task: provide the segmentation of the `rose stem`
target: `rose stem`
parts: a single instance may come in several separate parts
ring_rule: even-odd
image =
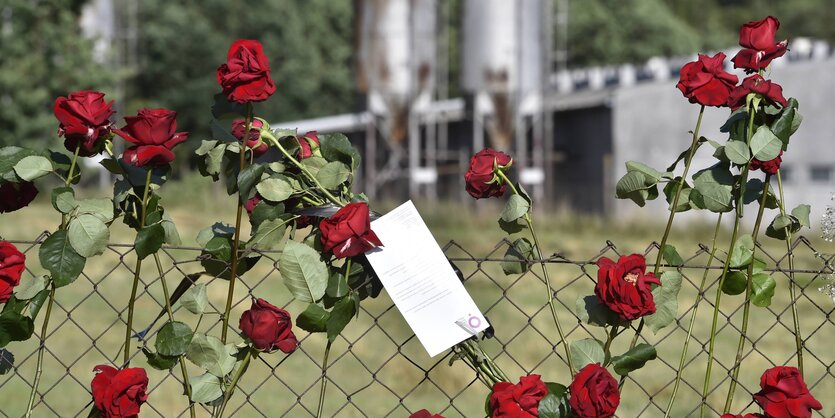
[[[798,368],[802,378],[804,374],[803,361],[803,346],[799,321],[797,311],[794,274],[794,269],[792,243],[792,232],[787,226],[785,229],[786,235],[785,239],[788,257],[789,287],[791,302],[790,304],[792,313],[793,325],[796,346],[797,360]],[[781,215],[785,215],[784,196],[780,169],[778,169],[777,176],[779,195],[779,208]]]
[[[235,228],[233,241],[233,245],[231,257],[230,274],[226,304],[222,321],[221,340],[225,345],[227,338],[229,318],[234,297],[234,291],[238,268],[239,260],[240,232],[244,207],[246,196],[239,195],[242,191],[238,190],[238,197]],[[244,135],[240,143],[239,150],[240,159],[239,164],[240,171],[244,170],[246,163],[245,155],[247,148],[247,141],[249,138],[253,115],[252,103],[246,103]]]
[[[135,302],[138,285],[141,271],[142,259],[137,256],[131,293],[128,308],[128,316],[126,328],[123,361],[123,367],[128,367],[130,359],[130,342],[132,330]],[[141,206],[140,230],[145,226],[147,206],[152,173],[152,169],[148,168],[146,176],[145,184]]]
[[[716,292],[710,336],[707,363],[702,394],[702,403],[700,409],[700,416],[704,418],[707,405],[707,397],[710,385],[710,379],[714,356],[715,340],[723,285],[730,266],[730,261],[733,255],[735,243],[737,239],[744,206],[744,197],[749,169],[749,165],[742,166],[741,175],[739,181],[740,188],[739,197],[736,205],[733,230],[729,246]],[[750,142],[753,135],[753,128],[755,112],[756,108],[748,107],[749,117],[746,142],[750,148]]]
[[[656,258],[653,274],[657,276],[659,272],[663,255],[663,250],[667,243],[680,198],[681,193],[691,166],[693,158],[698,147],[700,126],[703,118],[705,107],[703,104],[700,109],[695,128],[693,132],[691,146],[685,161],[684,170],[680,180],[677,185],[670,208],[670,211],[664,233],[661,240]],[[636,345],[644,326],[644,318],[642,317],[637,328],[629,347],[629,350],[633,349]],[[626,375],[620,377],[619,388],[622,388],[626,379]]]
[[[752,232],[752,237],[754,244],[752,251],[752,258],[747,268],[747,278],[746,293],[743,314],[743,322],[740,334],[735,363],[734,363],[730,389],[727,395],[724,414],[729,412],[733,402],[733,396],[737,385],[737,381],[739,374],[749,321],[750,306],[751,304],[752,280],[756,249],[756,245],[768,193],[771,175],[767,174],[764,182],[762,195],[754,228]]]
[[[721,228],[721,224],[723,213],[720,213],[717,220],[712,241],[710,255],[701,281],[688,328],[684,344],[680,356],[679,366],[676,373],[676,377],[671,397],[665,412],[664,418],[668,418],[679,388],[682,376],[682,372],[685,365],[686,357],[689,344],[696,319],[700,302],[704,296],[703,293],[710,267],[715,257],[715,253],[717,249],[717,238]]]
[[[154,253],[153,255],[163,289],[165,301],[165,306],[170,322],[174,321],[173,311],[171,305],[170,296],[164,273],[158,253]],[[191,418],[195,418],[196,414],[194,404],[192,401],[192,395],[187,368],[184,362],[184,355],[179,355],[179,361],[181,372],[183,379],[183,386],[189,402],[189,413]]]
[[[320,392],[316,417],[319,418],[323,410],[327,384],[327,379],[328,359],[333,340],[328,336],[328,341],[324,352],[322,364],[322,370]],[[346,258],[345,266],[346,266],[344,279],[347,284],[348,281],[352,262],[352,258]]]
[[[241,377],[248,367],[251,360],[253,348],[249,348],[246,353],[241,365],[236,372],[229,386],[224,393],[223,400],[216,416],[218,418],[222,418],[225,409],[227,404],[231,397],[231,396]]]
[[[43,352],[45,348],[45,342],[48,325],[50,318],[55,295],[55,284],[50,280],[51,289],[48,295],[47,308],[42,326],[40,342],[38,349],[36,372],[29,398],[26,415],[27,418],[31,417],[31,413],[34,406],[34,402],[42,373],[43,359]],[[81,141],[77,145],[73,155],[68,173],[65,179],[65,187],[70,187],[79,155],[81,146]],[[66,230],[68,219],[66,214],[62,214],[61,230]]]
[[[46,332],[47,334],[49,320],[53,305],[54,300],[55,288],[54,282],[50,282],[51,288],[48,299],[46,314],[41,330],[40,339],[41,340],[38,348],[37,365],[35,376],[27,407],[26,418],[30,418],[34,405],[34,403],[43,369],[43,354],[45,346]]]
[[[292,156],[280,143],[276,137],[266,130],[262,133],[262,137],[265,137],[282,152],[282,154],[296,166],[309,180],[313,182],[318,189],[333,203],[341,207],[346,205],[321,185],[321,183],[307,170],[308,169]]]
[[[570,354],[568,344],[566,340],[555,308],[554,299],[554,292],[550,282],[549,275],[543,257],[541,249],[530,214],[526,211],[524,218],[526,222],[534,243],[535,255],[539,260],[540,265],[542,269],[548,296],[548,303],[553,320],[557,329],[560,340],[564,348],[567,365],[572,376],[574,375],[575,371]],[[504,182],[510,187],[513,194],[519,194],[518,190],[501,170],[496,170],[496,172],[503,182]]]

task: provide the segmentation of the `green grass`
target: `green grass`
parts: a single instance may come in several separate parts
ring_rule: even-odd
[[[384,292],[379,298],[362,302],[365,309],[334,345],[329,376],[331,380],[324,416],[355,417],[408,416],[407,410],[427,408],[450,417],[480,417],[487,391],[460,361],[449,367],[442,356],[430,360]],[[119,360],[125,325],[114,322],[127,302],[135,257],[124,248],[89,260],[86,275],[58,292],[58,306],[51,321],[41,390],[46,393],[34,414],[39,417],[86,415],[93,366]],[[568,383],[568,370],[557,356],[563,352],[545,304],[544,284],[533,274],[506,277],[496,262],[457,261],[468,277],[467,288],[495,326],[497,338],[485,345],[511,377],[530,372],[541,373],[546,380]],[[289,356],[278,353],[261,356],[247,374],[227,411],[238,411],[236,416],[311,416],[297,401],[313,411],[317,402],[319,369],[325,337],[297,330],[303,349]],[[605,241],[612,241],[620,253],[642,252],[663,233],[663,222],[607,220],[586,216],[545,212],[534,214],[546,253],[558,253],[572,260],[594,260],[603,248],[607,256],[616,257]],[[761,372],[773,364],[795,364],[786,276],[775,272],[778,290],[770,309],[752,307],[750,334],[756,345],[748,344],[733,412],[754,411],[745,388],[756,391]],[[491,253],[504,235],[494,221],[501,209],[496,202],[479,201],[466,204],[416,202],[440,245],[455,240],[449,256],[502,258],[505,246]],[[797,304],[806,342],[806,381],[824,405],[823,416],[832,416],[835,408],[825,394],[835,392],[835,379],[827,370],[835,361],[831,345],[835,338],[835,327],[827,318],[833,311],[832,300],[817,291],[821,279],[804,273],[796,278],[801,286],[808,286]],[[670,326],[656,334],[646,330],[644,335],[658,347],[659,358],[633,374],[624,389],[618,417],[661,416],[651,402],[666,407],[675,371],[664,362],[676,367],[685,332]],[[234,221],[234,201],[221,190],[207,189],[202,181],[188,178],[163,187],[163,200],[177,224],[186,246],[193,244],[197,231],[217,221]],[[569,333],[569,341],[588,337],[588,331],[602,340],[602,329],[580,325],[572,313],[576,298],[592,293],[595,267],[556,263],[548,267],[558,293],[560,320]],[[683,383],[671,416],[684,417],[698,405],[706,356],[700,348],[707,341],[712,311],[710,303],[701,303],[696,325],[684,377],[695,388]],[[730,319],[721,316],[713,383],[724,382],[708,399],[715,408],[721,408],[728,387],[726,367],[733,362],[738,336],[742,315],[742,296],[723,296],[721,309]],[[17,371],[0,377],[0,410],[10,417],[24,413],[29,382],[35,373],[35,339],[7,347],[16,354]],[[243,278],[236,291],[235,319],[248,307],[248,286],[257,295],[298,314],[305,305],[291,300],[269,258],[265,258]],[[0,234],[7,239],[34,239],[41,231],[54,229],[59,218],[43,197],[28,209],[0,217]],[[177,367],[170,374],[148,369],[153,390],[141,416],[179,416],[186,409]],[[149,323],[159,311],[162,290],[151,260],[143,264],[144,291],[137,303],[137,329]],[[693,224],[673,232],[671,240],[685,258],[697,252],[699,242],[709,243],[713,225]],[[166,278],[172,287],[183,274],[201,270],[195,251],[175,250],[169,254],[178,261],[175,268],[169,255],[163,256]],[[695,286],[685,281],[678,312],[685,328],[691,315],[684,315],[697,299]],[[220,279],[209,284],[210,302],[221,311],[228,286]],[[822,264],[809,249],[797,248],[797,267],[819,270]],[[134,233],[118,221],[112,227],[111,243],[132,243]],[[206,315],[200,323],[200,331],[219,335],[217,315]],[[615,342],[612,352],[623,353],[632,335],[628,331]],[[774,256],[786,252],[779,242],[768,239],[765,250]],[[198,318],[181,309],[176,318],[196,327]],[[29,265],[37,275],[37,247],[28,251]],[[697,285],[702,270],[684,270],[685,275]],[[825,252],[833,252],[832,246],[815,239],[814,246]],[[396,205],[386,201],[374,208],[382,212]],[[140,352],[131,365],[147,367]],[[703,254],[690,262],[703,264],[708,258]],[[712,303],[716,286],[705,290]],[[719,272],[712,272],[707,278],[715,281]],[[88,195],[108,195],[88,190]],[[246,404],[244,392],[252,395]],[[202,408],[198,416],[209,416]],[[192,376],[199,370],[189,367]]]

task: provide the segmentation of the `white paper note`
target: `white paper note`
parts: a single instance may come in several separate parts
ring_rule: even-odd
[[[385,246],[366,252],[368,260],[395,304],[430,356],[434,357],[460,342],[487,328],[488,323],[460,281],[412,202],[408,201],[392,211],[371,223],[371,227]]]

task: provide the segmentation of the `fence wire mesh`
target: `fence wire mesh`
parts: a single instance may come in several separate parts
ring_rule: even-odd
[[[451,363],[449,353],[430,359],[384,291],[378,298],[364,300],[358,316],[335,342],[328,363],[328,394],[323,415],[337,417],[405,417],[422,407],[449,417],[483,417],[487,389],[462,361]],[[59,290],[46,336],[40,334],[43,311],[36,324],[36,334],[31,340],[6,347],[16,356],[13,369],[0,378],[0,417],[22,417],[36,370],[36,352],[42,336],[46,342],[43,374],[33,416],[85,416],[91,405],[90,382],[95,364],[119,364],[135,257],[132,245],[112,244],[104,255],[91,259],[79,280]],[[768,308],[753,307],[733,412],[757,411],[750,394],[758,391],[759,377],[769,366],[797,364],[791,306],[795,302],[802,335],[806,383],[825,407],[813,416],[835,417],[831,395],[835,393],[834,306],[832,296],[819,291],[833,276],[833,256],[820,253],[802,236],[791,244],[796,268],[788,270],[789,252],[758,249],[777,283],[776,295]],[[521,275],[505,275],[500,267],[510,242],[502,240],[488,254],[474,254],[452,240],[442,248],[464,274],[465,286],[495,328],[495,337],[482,343],[509,376],[539,373],[546,380],[568,383],[570,376],[547,306],[544,281],[536,264]],[[657,346],[658,358],[628,376],[617,417],[661,417],[670,398],[682,347],[697,299],[699,303],[693,336],[682,373],[682,383],[670,416],[679,417],[699,414],[714,297],[720,272],[717,261],[708,269],[707,282],[699,299],[699,286],[709,258],[709,249],[702,245],[677,268],[683,276],[676,322],[655,334],[645,329],[640,339]],[[296,330],[302,345],[293,355],[271,354],[260,356],[241,382],[226,414],[243,417],[313,417],[317,409],[325,336]],[[575,312],[577,298],[592,294],[598,257],[616,258],[621,254],[615,244],[608,241],[598,254],[586,260],[572,260],[557,254],[541,261],[551,272],[559,316],[569,342],[591,336],[604,339],[603,330],[580,322]],[[186,275],[202,271],[200,248],[168,247],[162,249],[163,275],[148,266],[143,269],[134,332],[147,327],[163,307],[162,278],[174,286]],[[743,297],[725,295],[721,301],[715,365],[706,402],[712,416],[720,415],[729,384],[741,325]],[[291,298],[282,283],[277,268],[278,252],[263,252],[257,266],[245,274],[236,289],[230,333],[237,332],[236,318],[249,306],[251,296],[261,297],[298,315],[306,305]],[[179,368],[159,372],[148,367],[140,347],[153,347],[154,335],[151,331],[133,353],[132,366],[147,368],[151,384],[148,401],[141,416],[179,417],[188,415]],[[224,279],[202,278],[208,283],[210,308],[200,318],[176,306],[175,316],[200,332],[218,335],[227,289]],[[32,260],[36,260],[40,239],[14,242]],[[612,344],[614,354],[626,351],[631,330]],[[658,246],[653,244],[645,250],[648,260],[654,260]],[[28,278],[44,273],[29,263]],[[788,296],[790,282],[797,288],[795,301]],[[198,416],[209,416],[210,408],[200,405]],[[191,377],[200,371],[189,364]]]

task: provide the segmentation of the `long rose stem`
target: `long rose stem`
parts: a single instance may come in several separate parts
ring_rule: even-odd
[[[547,300],[553,320],[560,338],[560,342],[563,346],[568,367],[572,376],[576,373],[573,365],[570,353],[569,346],[567,342],[559,320],[557,314],[554,301],[554,293],[542,253],[540,244],[536,234],[530,214],[527,212],[523,215],[526,222],[534,243],[535,255],[539,262],[542,269],[548,296]],[[497,170],[498,177],[510,187],[513,194],[519,194],[519,191],[501,170]]]
[[[743,322],[738,343],[736,359],[732,368],[733,371],[729,389],[725,404],[724,413],[728,413],[732,405],[734,393],[737,385],[737,381],[739,374],[749,321],[749,312],[750,312],[753,270],[756,250],[756,245],[768,193],[770,179],[771,175],[766,175],[764,183],[762,195],[754,228],[752,232],[752,237],[754,244],[752,251],[752,259],[747,268],[747,277],[746,293],[744,305]]]
[[[128,317],[126,326],[126,330],[124,346],[123,363],[123,367],[128,367],[130,359],[130,341],[132,333],[132,329],[136,297],[140,275],[141,273],[142,259],[137,256],[133,280],[131,293],[128,306]],[[144,228],[147,215],[147,208],[148,198],[151,180],[152,170],[148,168],[146,176],[145,184],[141,206],[140,230]]]
[[[328,340],[323,357],[322,366],[322,370],[320,391],[316,417],[319,418],[323,412],[325,397],[327,386],[327,379],[328,361],[329,355],[333,341],[329,337]],[[345,277],[345,281],[347,284],[349,277],[351,268],[352,260],[351,258],[347,258],[346,262]]]
[[[785,239],[788,257],[789,275],[789,287],[791,303],[790,302],[793,322],[793,331],[795,340],[798,368],[802,377],[804,375],[803,358],[803,346],[796,301],[796,294],[794,270],[794,257],[792,249],[792,234],[790,228],[786,226],[785,230],[786,234],[786,239]],[[779,195],[779,208],[781,215],[785,215],[784,197],[781,174],[778,169],[777,176]]]
[[[676,373],[676,378],[670,400],[666,409],[664,418],[668,418],[676,397],[679,388],[686,359],[688,349],[697,315],[700,302],[703,298],[704,287],[707,281],[708,273],[712,263],[715,258],[715,253],[717,249],[717,238],[720,231],[723,214],[720,213],[717,220],[711,246],[710,255],[700,283],[696,300],[688,328],[684,344],[680,355],[679,366]]]
[[[245,196],[240,196],[240,189],[238,192],[239,196],[236,215],[236,219],[231,258],[230,271],[230,276],[226,303],[224,313],[222,320],[221,341],[225,344],[227,339],[229,319],[230,314],[234,297],[234,292],[239,262],[240,232],[244,207]],[[239,151],[240,158],[239,165],[240,172],[244,170],[246,163],[245,156],[253,117],[252,103],[247,103],[246,106],[245,127],[244,134],[240,144]]]
[[[252,355],[252,349],[249,349],[245,355],[244,359],[242,361],[241,365],[236,372],[229,386],[224,393],[223,399],[220,407],[216,416],[218,418],[222,418],[225,409],[241,377],[248,367],[250,363]]]

